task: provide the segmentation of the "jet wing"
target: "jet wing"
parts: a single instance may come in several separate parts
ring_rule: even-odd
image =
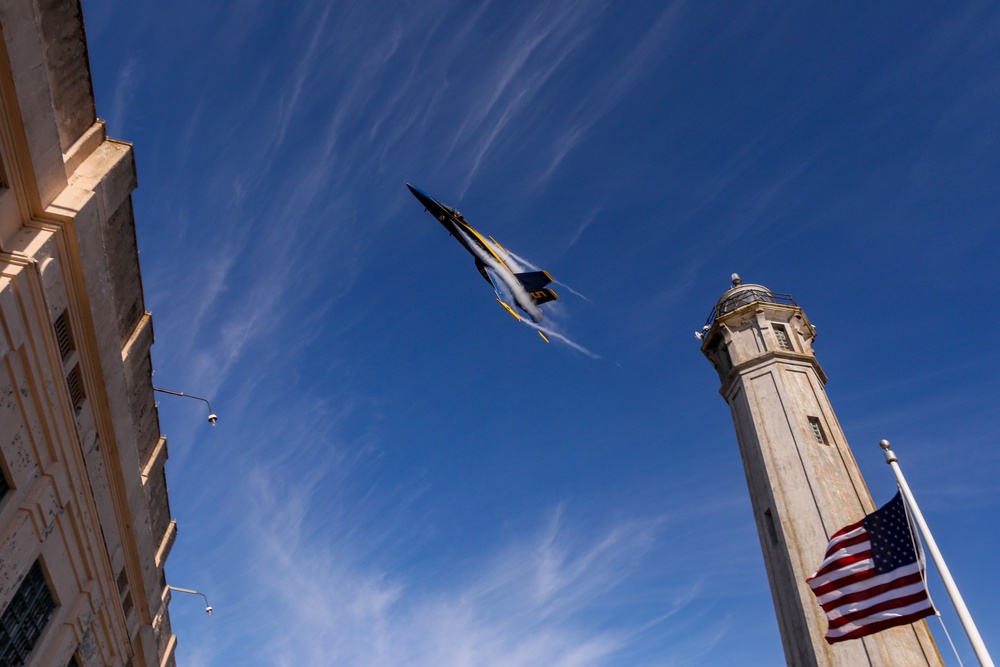
[[[481,262],[477,261],[477,266],[487,277],[493,287],[498,302],[502,306],[514,317],[520,321],[522,317],[516,313],[509,303],[513,300],[507,289],[503,281],[496,273],[493,269]]]
[[[482,264],[481,269],[488,277],[492,285],[497,296],[497,300],[500,305],[517,320],[521,322],[522,318],[508,303],[511,299],[504,283],[490,267]],[[541,330],[535,329],[544,342],[549,343],[549,338]]]

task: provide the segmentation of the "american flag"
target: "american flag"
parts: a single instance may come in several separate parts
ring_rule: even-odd
[[[823,563],[807,581],[825,612],[829,623],[826,641],[831,644],[872,634],[890,627],[908,624],[935,613],[923,580],[923,563],[909,523],[901,495],[897,493],[889,503],[858,522],[845,527],[832,536]]]

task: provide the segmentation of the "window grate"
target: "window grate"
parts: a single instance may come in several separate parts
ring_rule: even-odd
[[[788,351],[793,351],[793,349],[787,331],[783,325],[774,325],[772,327],[780,349]]]
[[[53,324],[55,331],[61,356],[64,362],[75,349],[72,333],[67,316],[67,311],[63,311]]]
[[[84,392],[82,379],[78,363],[75,365],[66,378],[74,409],[78,415],[86,396]]]
[[[821,425],[817,417],[809,417],[808,420],[813,434],[816,441],[821,444],[827,444],[827,441]]]
[[[29,571],[0,619],[0,665],[18,667],[26,664],[28,658],[55,608],[55,604],[41,568],[40,564],[37,560]]]

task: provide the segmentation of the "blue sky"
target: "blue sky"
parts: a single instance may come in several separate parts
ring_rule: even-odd
[[[733,273],[794,296],[819,330],[816,347],[834,407],[878,504],[894,495],[894,483],[876,442],[890,438],[988,645],[1000,652],[996,557],[1000,511],[995,330],[1000,208],[1000,11],[994,3],[612,3],[607,1],[298,3],[83,0],[97,105],[112,135],[135,143],[140,185],[134,196],[146,305],[154,313],[156,385],[209,397],[221,420],[211,430],[197,402],[163,396],[160,423],[170,442],[169,489],[180,533],[167,567],[170,583],[204,591],[217,611],[206,619],[197,598],[174,597],[171,610],[182,665],[656,666],[780,664],[783,656],[729,411],[694,336]],[[547,321],[577,346],[544,342],[500,309],[467,255],[408,193],[406,181],[461,209],[473,225],[565,283]],[[971,664],[948,601],[937,591],[938,605]]]

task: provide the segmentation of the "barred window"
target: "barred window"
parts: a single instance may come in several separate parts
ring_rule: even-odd
[[[821,444],[827,444],[826,438],[818,417],[809,417],[808,419],[812,433],[816,441]]]
[[[79,415],[84,401],[86,397],[84,390],[83,381],[80,370],[79,364],[75,365],[66,378],[71,398],[75,412]]]
[[[72,351],[76,349],[70,326],[68,322],[68,312],[64,310],[55,321],[53,325],[62,359],[65,361]]]
[[[793,349],[787,331],[783,325],[775,324],[772,327],[780,349],[788,351],[793,351]]]
[[[29,571],[0,619],[0,665],[14,667],[19,667],[25,664],[55,608],[55,604],[41,568],[40,562],[36,561]]]

